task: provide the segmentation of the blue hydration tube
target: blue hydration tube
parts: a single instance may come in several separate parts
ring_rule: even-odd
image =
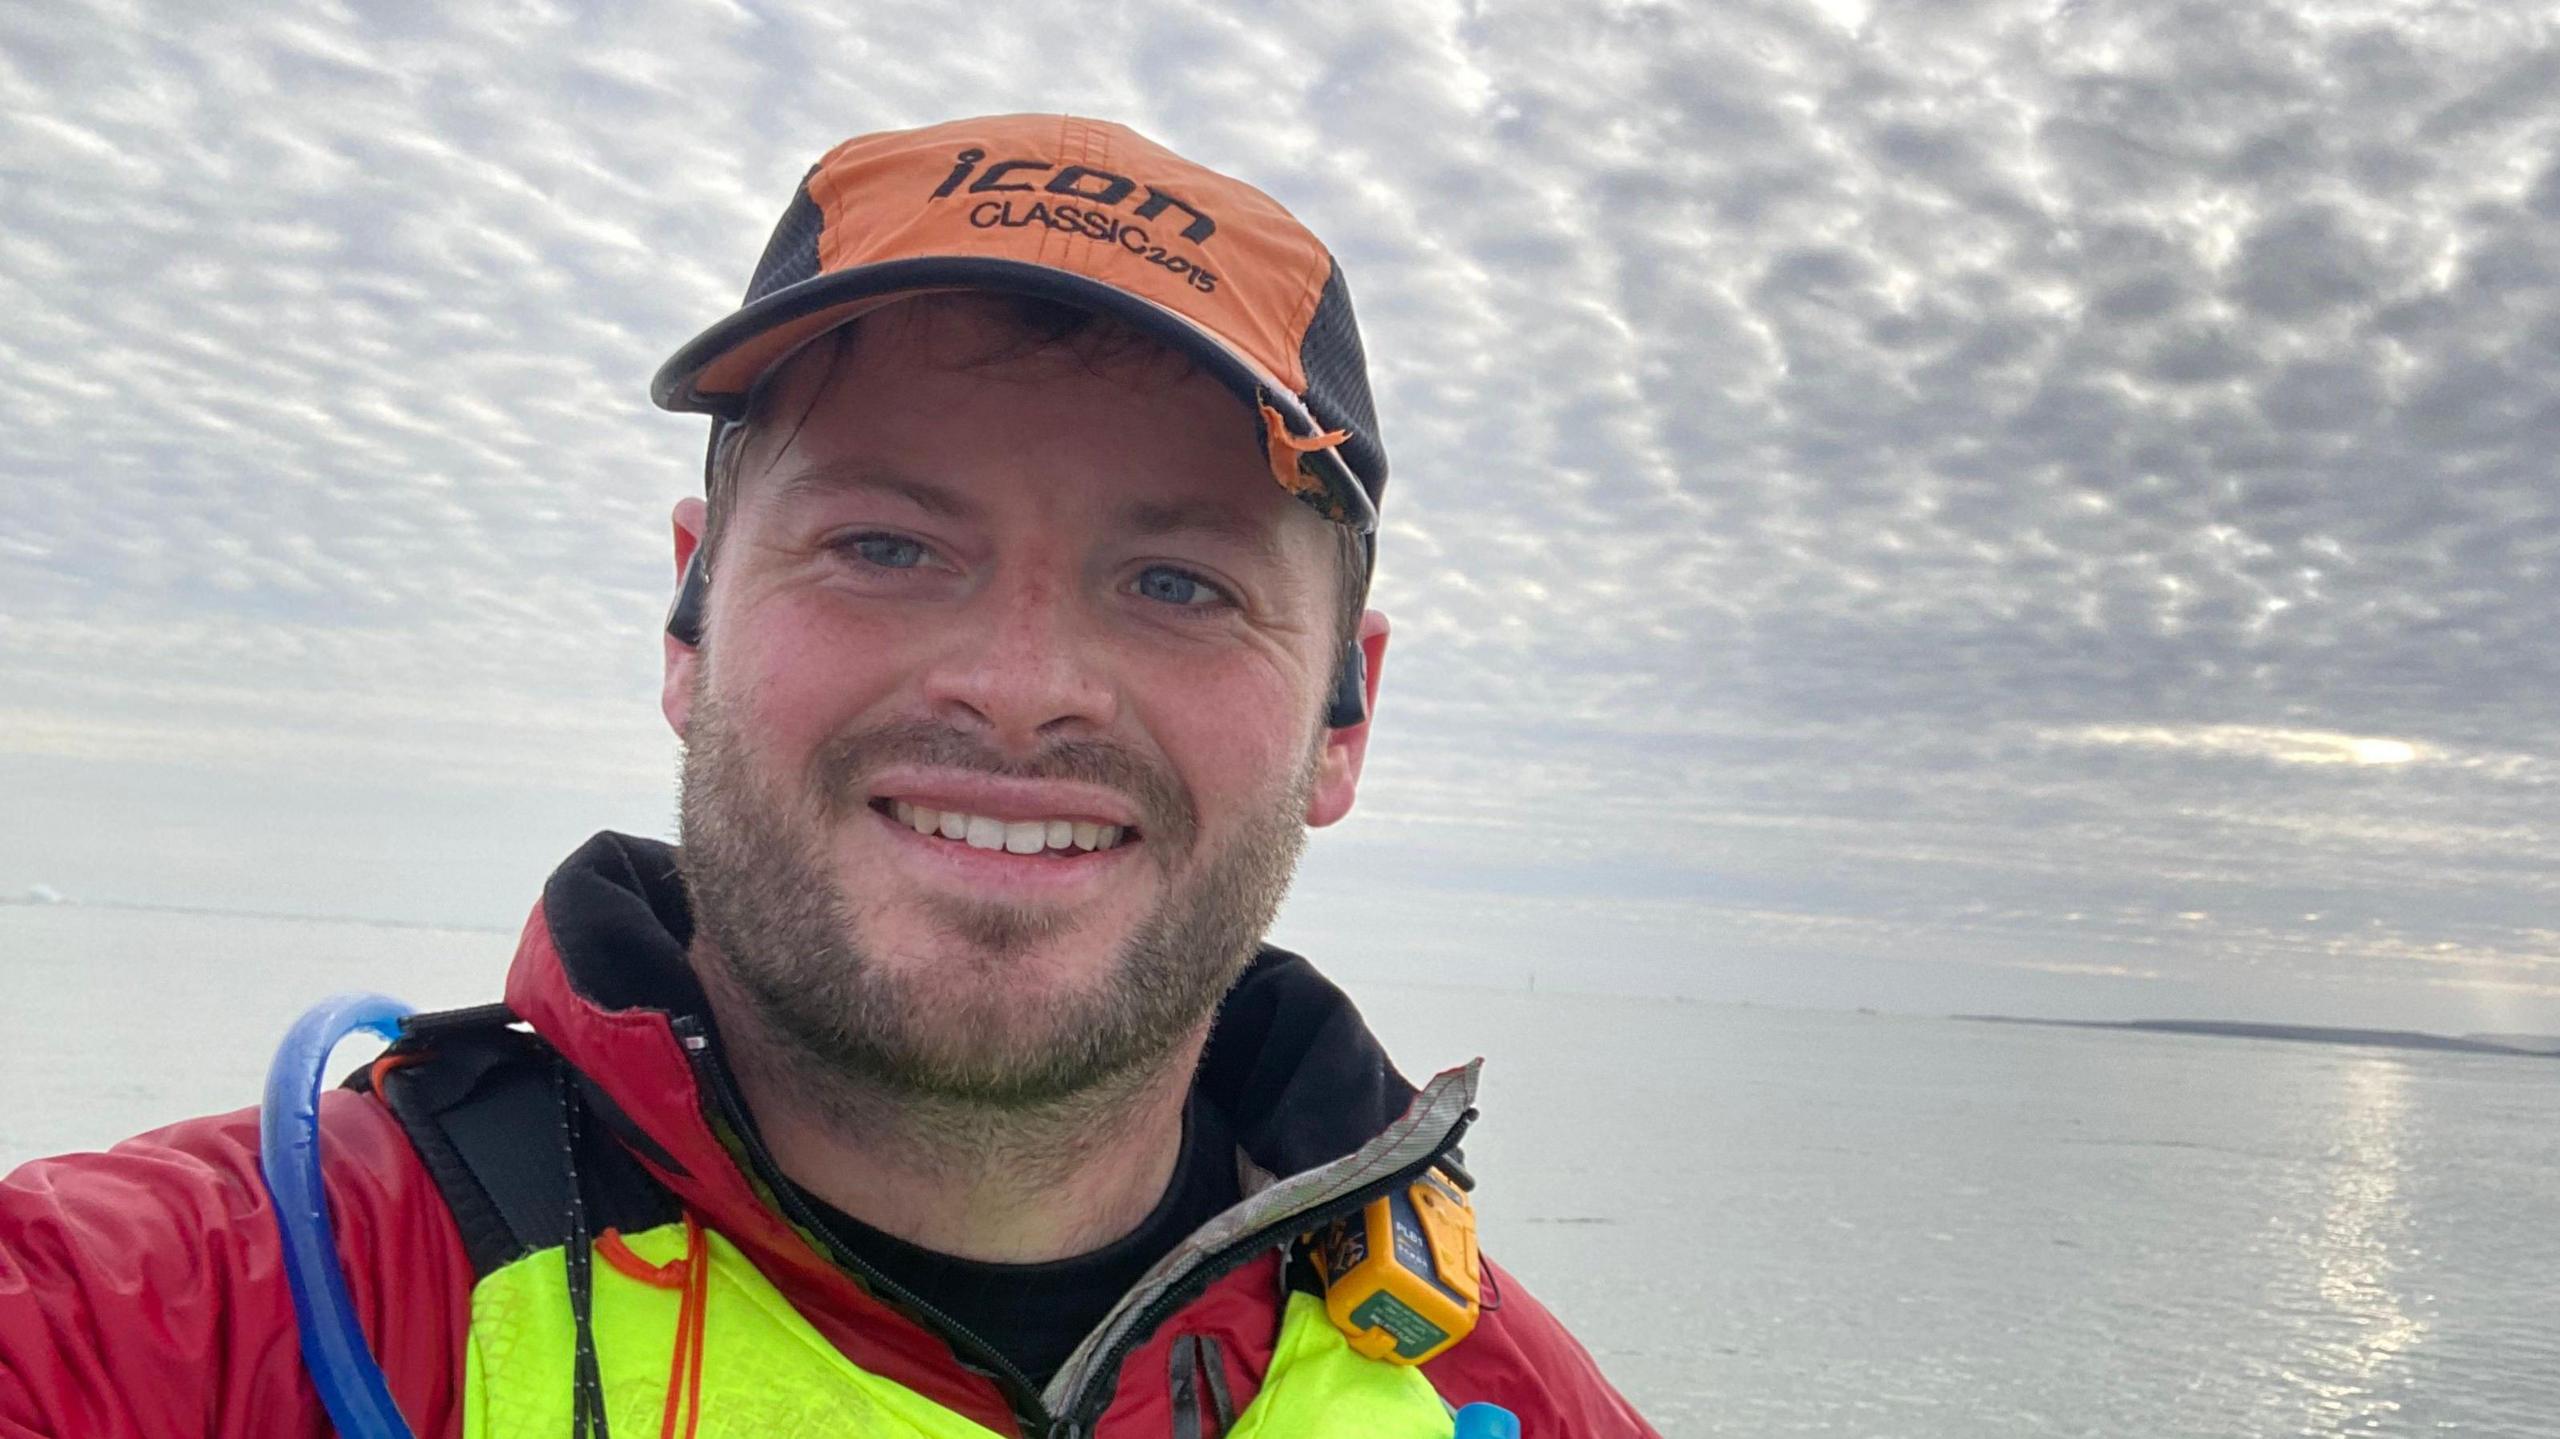
[[[1511,1411],[1498,1405],[1480,1402],[1466,1405],[1457,1410],[1454,1419],[1454,1439],[1520,1439],[1521,1427],[1518,1419]]]
[[[307,1011],[292,1025],[270,1064],[260,1111],[260,1168],[273,1204],[304,1362],[336,1429],[347,1439],[415,1439],[395,1405],[353,1309],[338,1255],[320,1163],[318,1109],[328,1057],[339,1042],[361,1029],[394,1040],[411,1006],[378,993],[332,995]]]

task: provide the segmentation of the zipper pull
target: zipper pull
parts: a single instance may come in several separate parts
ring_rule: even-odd
[[[708,1037],[699,1019],[691,1015],[678,1015],[671,1018],[670,1027],[679,1040],[681,1047],[690,1054],[701,1054],[708,1048]]]

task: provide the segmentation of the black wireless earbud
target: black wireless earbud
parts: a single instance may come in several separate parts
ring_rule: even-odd
[[[701,639],[708,584],[704,546],[697,544],[687,563],[665,622],[665,633],[689,647],[698,647]]]
[[[1365,719],[1366,668],[1364,656],[1358,642],[1348,645],[1336,672],[1326,714],[1327,727],[1337,729],[1357,725]]]

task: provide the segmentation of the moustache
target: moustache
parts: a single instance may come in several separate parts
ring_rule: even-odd
[[[1198,816],[1188,790],[1172,775],[1120,745],[1088,739],[1054,741],[1029,757],[1009,757],[974,735],[933,721],[913,720],[848,732],[830,739],[812,756],[813,788],[826,799],[834,818],[867,806],[869,777],[893,763],[973,772],[1000,779],[1078,783],[1115,790],[1132,801],[1141,831],[1166,858],[1186,852],[1198,830]]]

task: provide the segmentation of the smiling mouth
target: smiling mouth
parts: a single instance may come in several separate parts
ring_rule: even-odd
[[[975,848],[1026,856],[1044,854],[1066,857],[1138,843],[1140,837],[1137,828],[1060,818],[1011,821],[931,808],[902,800],[878,799],[870,805],[875,812],[907,826],[920,835]]]

